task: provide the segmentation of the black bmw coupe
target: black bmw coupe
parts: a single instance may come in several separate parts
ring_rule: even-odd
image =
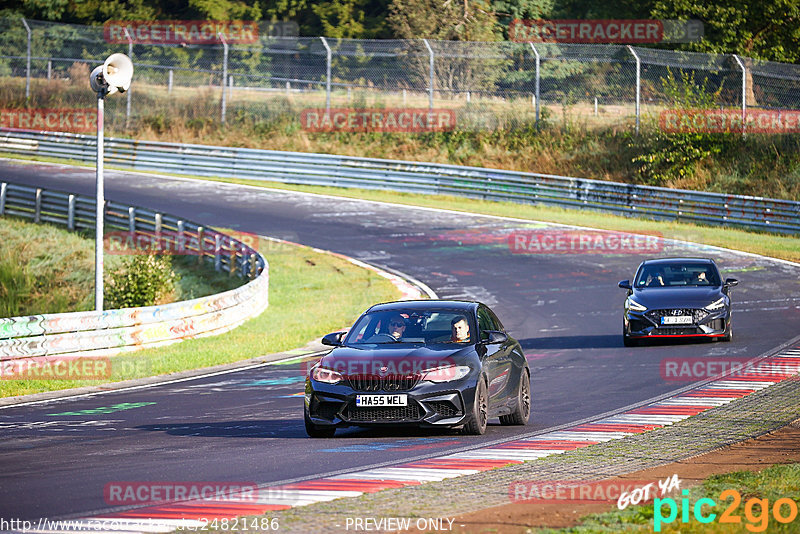
[[[633,346],[643,339],[652,338],[696,337],[713,338],[730,341],[732,337],[730,288],[739,284],[736,279],[728,278],[723,282],[714,260],[698,258],[665,258],[643,261],[638,268],[632,285],[629,280],[619,281],[619,287],[629,290],[625,301],[623,321],[623,340],[625,346]]]
[[[372,306],[356,322],[348,332],[335,332],[324,337],[322,343],[335,347],[311,367],[306,379],[304,416],[306,431],[310,437],[332,437],[338,427],[402,425],[461,428],[464,433],[479,435],[485,432],[489,418],[498,417],[503,425],[527,425],[531,409],[530,370],[519,343],[508,335],[494,313],[485,305],[477,302],[436,300],[391,302]]]

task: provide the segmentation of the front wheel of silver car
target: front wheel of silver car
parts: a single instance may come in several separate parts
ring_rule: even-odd
[[[488,396],[486,384],[481,377],[478,381],[476,389],[470,420],[464,425],[463,432],[470,435],[481,435],[485,433],[488,421]]]
[[[504,425],[527,425],[530,415],[531,407],[530,380],[527,372],[523,369],[521,373],[520,381],[514,407],[511,413],[507,415],[500,416],[500,422]]]

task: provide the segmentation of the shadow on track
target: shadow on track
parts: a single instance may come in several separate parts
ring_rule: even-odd
[[[134,428],[140,430],[162,432],[176,436],[250,438],[307,438],[303,425],[302,419],[296,420],[286,420],[264,421],[257,420],[247,421],[237,421],[202,423],[186,423],[142,425]]]
[[[609,335],[562,336],[554,337],[540,337],[519,339],[522,348],[526,350],[531,349],[586,349],[609,348],[618,348],[623,345],[621,335],[615,334]]]

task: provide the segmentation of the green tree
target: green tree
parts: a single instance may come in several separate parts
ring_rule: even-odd
[[[501,37],[494,8],[491,4],[482,0],[393,0],[390,7],[389,21],[396,36],[405,39],[415,39],[424,38],[440,40],[488,41],[495,41]]]
[[[326,2],[322,2],[312,5],[311,9],[318,18],[322,28],[322,35],[335,38],[374,38],[384,35],[386,26],[386,10],[389,2],[381,0],[333,0]]]
[[[699,19],[703,21],[705,36],[701,41],[684,45],[685,49],[694,51],[724,53],[736,53],[754,58],[795,63],[800,62],[800,4],[795,0],[716,0],[712,2],[704,2],[700,0],[655,0],[651,14],[654,18],[671,19]]]

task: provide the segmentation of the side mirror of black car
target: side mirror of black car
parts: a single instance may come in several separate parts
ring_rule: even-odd
[[[321,341],[322,345],[333,346],[340,346],[342,337],[345,332],[333,332],[335,333],[330,333],[324,336]]]
[[[498,331],[487,331],[488,338],[484,340],[484,344],[499,344],[504,343],[508,340],[508,336],[504,332]]]
[[[619,287],[625,289],[630,290],[633,288],[632,287],[629,280],[623,280],[618,283],[618,285]]]
[[[738,285],[738,280],[734,278],[727,278],[724,283],[725,288],[729,287],[733,287]]]

